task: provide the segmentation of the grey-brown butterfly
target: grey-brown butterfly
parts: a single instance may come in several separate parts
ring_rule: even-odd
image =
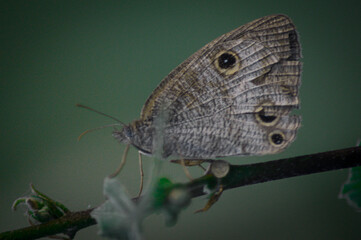
[[[219,157],[241,155],[260,155],[280,152],[294,141],[301,120],[300,116],[290,115],[291,110],[299,107],[298,91],[300,84],[302,63],[300,62],[301,54],[301,49],[296,30],[290,18],[284,15],[272,15],[255,20],[219,37],[202,48],[187,59],[164,78],[150,96],[144,105],[139,119],[132,122],[121,129],[113,132],[113,136],[122,143],[130,144],[137,148],[140,153],[152,155],[155,151],[155,140],[162,142],[160,151],[163,157],[173,156],[185,159],[205,159]]]

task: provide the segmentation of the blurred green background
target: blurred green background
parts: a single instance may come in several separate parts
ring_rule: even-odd
[[[128,122],[138,117],[143,103],[164,76],[194,52],[216,37],[252,20],[270,14],[281,13],[289,15],[296,25],[301,37],[304,67],[301,95],[301,109],[296,112],[303,116],[303,125],[295,142],[283,153],[271,156],[246,158],[236,157],[227,159],[234,164],[270,160],[355,146],[357,139],[361,137],[361,62],[360,1],[266,1],[192,1],[1,1],[0,78],[0,137],[0,232],[28,225],[22,211],[12,212],[10,208],[15,199],[29,192],[29,183],[34,183],[37,188],[60,201],[73,210],[81,210],[98,205],[103,201],[102,188],[103,178],[118,166],[123,149],[111,136],[111,129],[100,130],[85,136],[79,143],[76,137],[84,130],[115,122],[101,116],[75,107],[75,103],[83,103]],[[152,215],[144,222],[144,233],[147,239],[361,239],[361,215],[348,206],[346,201],[337,199],[341,184],[347,179],[347,169],[260,184],[227,191],[209,212],[202,214],[192,214],[207,202],[204,198],[195,199],[187,210],[181,214],[178,225],[166,229],[162,215]],[[132,196],[136,194],[139,182],[137,155],[133,148],[120,178]],[[163,174],[175,181],[186,181],[181,167],[166,164]],[[76,239],[101,239],[96,233],[98,229],[94,226],[79,232]],[[145,168],[150,168],[152,159],[145,158]],[[196,176],[202,173],[196,169],[191,172]]]

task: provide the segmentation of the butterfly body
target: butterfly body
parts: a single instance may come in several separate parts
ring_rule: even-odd
[[[148,99],[143,107],[140,118],[121,129],[113,132],[114,137],[120,141],[131,144],[144,154],[152,155],[161,144],[160,150],[163,157],[176,156],[186,159],[197,158],[203,159],[217,157],[241,155],[259,155],[280,152],[294,140],[301,121],[300,116],[290,115],[291,110],[299,107],[298,91],[302,65],[300,61],[301,51],[295,27],[289,18],[283,15],[272,15],[255,20],[215,39],[187,59],[164,78]]]

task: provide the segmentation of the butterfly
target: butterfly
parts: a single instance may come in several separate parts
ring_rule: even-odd
[[[196,52],[172,71],[160,83],[146,101],[141,111],[140,118],[126,125],[120,130],[114,130],[113,135],[119,142],[133,145],[142,154],[153,155],[158,147],[163,158],[171,156],[180,157],[186,159],[205,159],[228,156],[259,155],[277,153],[283,150],[295,139],[297,131],[300,127],[301,117],[289,113],[294,109],[299,108],[299,91],[302,67],[301,59],[301,48],[295,27],[290,18],[284,15],[271,15],[255,20],[217,38]]]

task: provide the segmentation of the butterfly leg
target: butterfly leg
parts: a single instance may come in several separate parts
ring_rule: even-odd
[[[221,196],[223,192],[223,190],[224,190],[222,185],[220,185],[217,191],[213,193],[212,194],[210,198],[206,204],[203,208],[196,211],[194,212],[197,213],[204,212],[210,209],[211,207],[212,206],[218,201]]]
[[[138,152],[139,161],[140,177],[140,185],[138,195],[137,197],[140,197],[141,194],[143,189],[144,175],[142,163],[142,159],[141,154],[142,153]]]
[[[206,167],[205,169],[201,164],[197,165],[204,171],[206,171]]]
[[[172,163],[174,163],[182,165],[186,175],[190,180],[194,180],[193,179],[191,176],[187,167],[198,166],[203,170],[206,171],[206,170],[201,164],[205,162],[207,162],[210,160],[194,159],[183,159],[179,160],[171,160]]]
[[[181,165],[184,164],[184,165],[189,167],[194,166],[198,166],[202,167],[201,164],[208,161],[209,160],[197,159],[183,159],[181,160],[171,160],[172,163],[181,164]]]
[[[182,159],[181,158],[180,163],[182,166],[185,174],[188,178],[189,180],[193,180],[193,178],[190,173],[185,163],[185,161],[186,160]]]
[[[119,174],[126,162],[126,159],[130,145],[131,144],[127,144],[123,154],[122,159],[120,164],[114,173],[113,173],[108,176],[109,178],[113,178],[117,176]]]

